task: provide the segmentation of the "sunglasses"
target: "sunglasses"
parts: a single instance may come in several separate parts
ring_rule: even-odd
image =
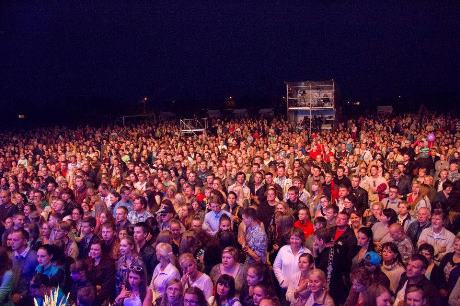
[[[143,267],[138,265],[132,265],[130,268],[131,271],[137,272],[141,272],[143,271]]]

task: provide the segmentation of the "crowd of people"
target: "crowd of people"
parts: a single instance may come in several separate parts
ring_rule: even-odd
[[[460,180],[460,121],[449,115],[407,114],[382,118],[361,118],[341,123],[332,131],[320,131],[310,134],[280,119],[215,120],[204,134],[183,137],[176,123],[142,123],[129,126],[82,127],[74,129],[48,128],[0,133],[0,213],[2,246],[0,250],[0,305],[34,305],[43,305],[45,297],[54,291],[64,305],[93,306],[106,305],[161,306],[311,306],[315,305],[378,306],[460,305]]]

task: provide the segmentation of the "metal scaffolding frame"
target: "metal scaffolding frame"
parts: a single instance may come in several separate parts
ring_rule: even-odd
[[[198,133],[206,133],[206,131],[208,127],[208,118],[204,118],[198,119],[199,118],[188,119],[182,118],[184,119],[180,119],[180,128],[181,134],[191,134],[195,135]]]

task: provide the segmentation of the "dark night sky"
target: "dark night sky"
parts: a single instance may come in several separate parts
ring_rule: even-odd
[[[317,80],[335,78],[345,97],[370,98],[385,96],[458,91],[460,64],[460,6],[458,1],[291,1],[239,3],[226,1],[189,1],[181,3],[173,1],[67,1],[3,1],[0,5],[0,103],[25,106],[31,103],[64,103],[69,99],[100,97],[132,104],[141,96],[149,95],[158,99],[185,98],[202,100],[221,99],[227,95],[257,97],[281,97],[284,93],[283,80]]]

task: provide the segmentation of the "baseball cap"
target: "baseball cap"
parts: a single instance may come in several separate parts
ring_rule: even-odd
[[[374,266],[382,264],[381,263],[381,258],[379,254],[373,251],[371,251],[366,253],[364,258],[365,262],[369,263],[370,265],[374,265]]]

